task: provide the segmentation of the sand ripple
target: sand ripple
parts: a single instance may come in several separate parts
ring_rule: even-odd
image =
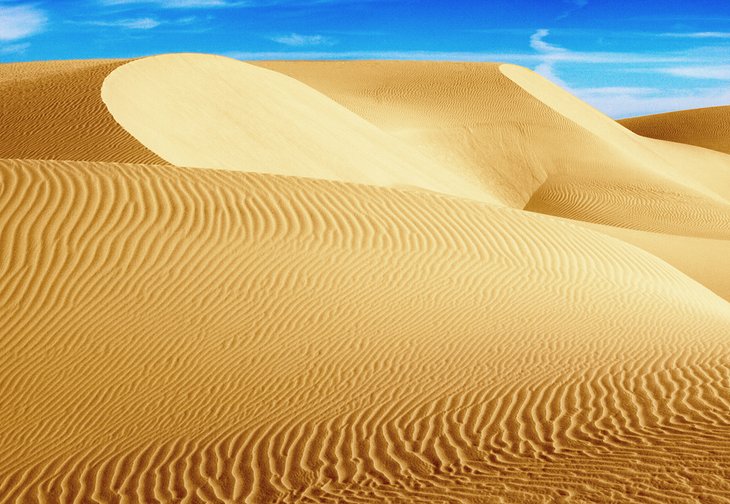
[[[612,238],[547,217],[437,195],[291,177],[133,165],[75,162],[1,161],[0,174],[0,325],[4,347],[0,357],[0,495],[4,502],[457,502],[526,501],[721,502],[730,492],[726,471],[730,464],[730,309],[728,303],[654,256]]]

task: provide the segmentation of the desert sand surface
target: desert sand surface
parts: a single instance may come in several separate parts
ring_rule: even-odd
[[[730,153],[730,107],[725,106],[688,110],[623,119],[619,121],[624,126],[641,135],[652,138],[693,145],[726,153]]]
[[[585,221],[649,231],[723,239],[730,237],[730,157],[685,146],[667,149],[665,143],[640,137],[533,72],[513,65],[421,62],[266,62],[257,64],[291,75],[324,93],[384,129],[421,146],[445,164],[451,164],[481,179],[507,205]],[[697,166],[713,165],[713,173],[707,178],[695,174]]]
[[[177,54],[128,61],[47,62],[0,65],[4,135],[0,137],[0,362],[0,502],[264,502],[726,502],[730,493],[730,235],[730,155],[700,147],[639,136],[526,69],[509,65],[406,62],[266,62],[253,65],[216,56]]]
[[[99,90],[104,80],[113,69],[126,63],[126,60],[92,60],[88,61],[63,61],[5,64],[0,65],[0,95],[2,99],[0,110],[0,158],[51,159],[159,163],[165,163],[162,159],[146,148],[116,122],[102,101]]]

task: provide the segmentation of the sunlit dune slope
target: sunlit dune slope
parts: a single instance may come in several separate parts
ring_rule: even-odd
[[[453,170],[379,129],[322,94],[287,76],[225,57],[199,54],[175,54],[157,56],[134,61],[116,69],[104,81],[102,97],[115,119],[142,143],[166,160],[179,166],[232,169],[242,171],[302,176],[398,187],[416,187],[474,199],[498,202],[474,177]]]
[[[86,61],[64,61],[0,64],[0,158],[66,159],[73,160],[166,163],[138,142],[114,120],[101,99],[101,86],[107,75],[115,68],[123,64],[128,60],[90,60]]]
[[[730,207],[725,183],[730,172],[730,157],[693,149],[679,153],[660,142],[641,138],[530,70],[515,66],[486,63],[393,62],[259,62],[255,64],[291,75],[327,95],[387,131],[413,143],[444,164],[474,175],[506,204],[570,218],[629,228],[711,238],[730,238]],[[712,178],[717,174],[696,177],[694,172],[709,164],[722,165],[720,179]]]
[[[693,145],[730,154],[730,106],[720,106],[707,108],[687,110],[624,119],[619,121],[623,125],[636,133],[647,137]]]
[[[657,233],[597,224],[580,221],[567,221],[614,237],[643,249],[665,261],[699,282],[726,300],[730,301],[730,240],[719,240]]]
[[[76,162],[1,161],[0,170],[0,325],[4,347],[0,355],[0,493],[7,502],[238,502],[308,501],[327,502],[542,501],[569,498],[585,502],[620,500],[624,502],[719,501],[730,492],[725,470],[730,464],[730,398],[727,394],[730,312],[728,303],[657,258],[615,239],[549,217],[431,194],[292,177],[166,167]]]

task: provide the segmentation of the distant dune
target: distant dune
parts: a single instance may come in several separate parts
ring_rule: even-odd
[[[100,88],[107,75],[118,66],[125,64],[128,60],[94,60],[88,61],[66,61],[8,64],[0,65],[0,94],[2,101],[0,112],[0,158],[51,159],[159,163],[166,163],[141,144],[114,120],[101,99]]]
[[[647,137],[693,145],[730,154],[730,106],[722,106],[689,110],[625,119],[618,121],[626,127],[639,134]]]
[[[638,136],[527,69],[511,65],[413,62],[240,62],[216,56],[182,54],[123,61],[53,62],[0,65],[2,133],[0,137],[0,395],[0,502],[723,502],[730,493],[730,260],[730,155],[696,146]]]
[[[461,171],[472,173],[508,205],[579,220],[666,233],[717,238],[730,238],[730,157],[681,146],[666,147],[664,143],[643,139],[533,72],[513,65],[415,62],[266,62],[259,64],[298,78],[383,128],[430,151],[445,164],[461,167]],[[712,171],[708,177],[696,173],[698,164]]]

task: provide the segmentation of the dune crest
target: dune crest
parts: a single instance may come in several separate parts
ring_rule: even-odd
[[[102,89],[102,97],[114,118],[139,141],[166,160],[179,166],[229,169],[364,183],[394,187],[415,187],[473,199],[498,201],[473,178],[455,172],[423,155],[416,149],[383,132],[357,115],[300,82],[281,74],[225,57],[196,54],[176,54],[157,56],[134,61],[118,68],[105,79]]]
[[[730,202],[724,182],[730,172],[730,156],[687,149],[680,153],[661,142],[639,137],[544,78],[525,68],[491,63],[454,63],[440,62],[360,61],[356,62],[258,62],[254,64],[290,75],[321,91],[378,126],[424,150],[442,163],[474,176],[506,205],[569,218],[640,230],[719,239],[730,237]],[[712,165],[711,173],[706,176],[693,173]],[[681,221],[674,222],[675,213],[683,214]],[[675,204],[684,209],[676,213]]]

